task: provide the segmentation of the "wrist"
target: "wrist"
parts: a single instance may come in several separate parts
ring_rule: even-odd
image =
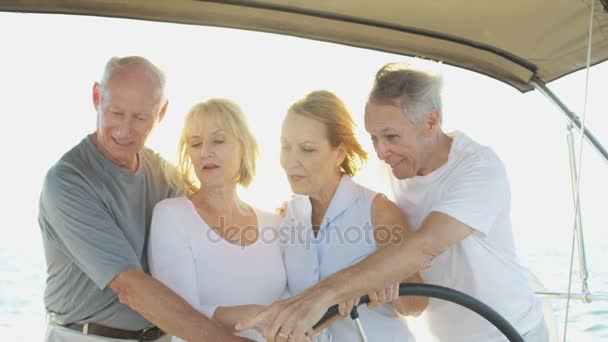
[[[224,323],[223,325],[221,317],[223,310],[223,308],[222,307],[218,307],[216,308],[215,308],[209,318],[214,322],[218,324],[223,328],[225,328]]]
[[[342,288],[333,284],[333,282],[324,282],[326,283],[321,282],[316,290],[319,292],[314,295],[319,299],[319,301],[323,303],[328,307],[341,302],[344,301],[345,294]]]

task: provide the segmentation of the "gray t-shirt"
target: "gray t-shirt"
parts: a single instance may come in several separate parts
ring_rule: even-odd
[[[102,155],[88,136],[63,156],[47,173],[41,194],[39,220],[47,264],[47,278],[44,297],[46,309],[56,319],[65,323],[81,323],[92,322],[121,329],[138,330],[151,325],[137,313],[119,302],[117,297],[107,285],[122,271],[129,268],[138,268],[148,273],[147,254],[146,250],[152,210],[158,201],[184,193],[182,189],[166,175],[177,171],[157,154],[146,148],[139,153],[139,162],[137,172],[133,173],[116,165]]]

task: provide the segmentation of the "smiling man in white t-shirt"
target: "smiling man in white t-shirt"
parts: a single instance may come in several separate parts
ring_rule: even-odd
[[[378,73],[366,107],[365,126],[371,136],[377,155],[392,169],[392,196],[406,217],[410,231],[428,230],[443,237],[444,251],[433,259],[432,266],[422,272],[425,282],[452,288],[471,295],[492,307],[512,324],[528,341],[545,341],[546,337],[531,337],[546,332],[542,315],[542,306],[530,287],[526,270],[517,263],[511,224],[511,197],[509,183],[503,163],[490,148],[480,145],[461,132],[447,134],[442,131],[441,77],[401,64],[390,64],[383,67]],[[439,300],[431,300],[425,313],[431,333],[440,341],[492,341],[504,339],[498,331],[479,315],[459,305]]]

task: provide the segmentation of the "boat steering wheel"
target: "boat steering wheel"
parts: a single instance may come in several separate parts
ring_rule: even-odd
[[[487,320],[506,336],[510,342],[525,342],[521,336],[510,323],[494,310],[485,304],[471,296],[453,289],[436,285],[426,284],[401,283],[399,290],[399,296],[422,296],[435,298],[449,301],[458,304],[475,312]],[[313,327],[316,328],[334,316],[338,314],[338,305],[333,305],[328,310],[318,323]],[[361,297],[359,305],[365,304],[369,302],[368,295]]]

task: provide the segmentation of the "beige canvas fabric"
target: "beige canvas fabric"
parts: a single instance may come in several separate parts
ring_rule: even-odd
[[[542,81],[549,82],[585,66],[591,0],[522,0],[500,1],[473,0],[431,1],[403,0],[379,0],[369,1],[347,0],[278,0],[204,1],[182,0],[169,1],[159,0],[116,0],[94,1],[56,0],[52,2],[44,0],[5,0],[0,3],[0,10],[12,11],[64,13],[122,17],[238,28],[285,34],[408,55],[425,57],[479,72],[503,81],[523,91],[531,89],[528,82],[534,74]],[[599,0],[595,0],[592,65],[608,59],[608,16]]]

